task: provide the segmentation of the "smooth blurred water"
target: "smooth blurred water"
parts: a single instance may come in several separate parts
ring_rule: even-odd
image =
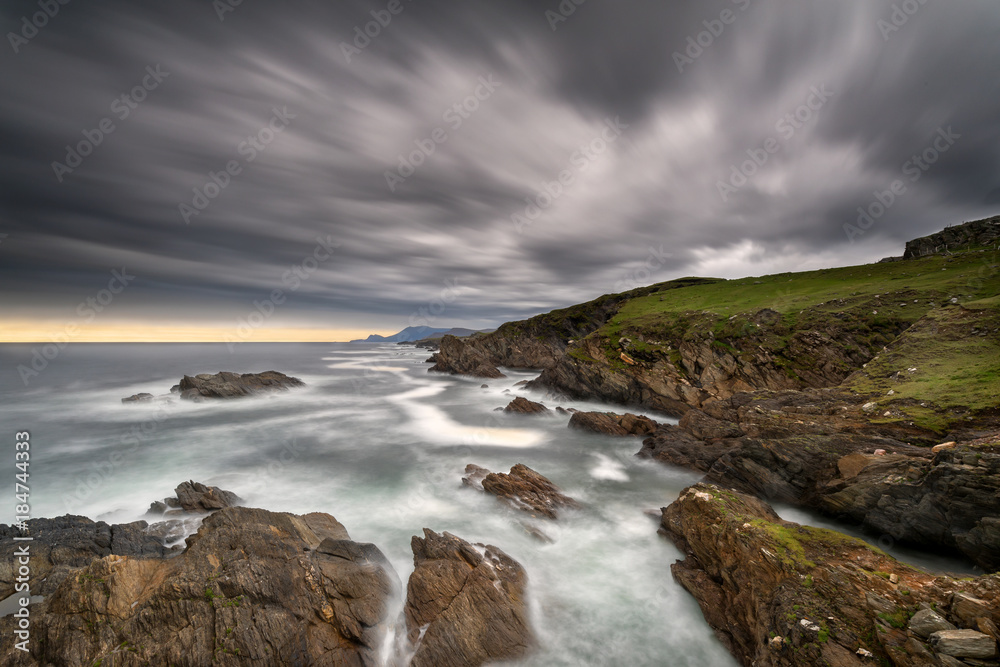
[[[31,345],[0,345],[0,409],[7,462],[0,465],[14,475],[14,432],[31,431],[31,505],[33,517],[74,513],[115,523],[140,519],[151,501],[170,496],[179,482],[192,479],[234,491],[253,505],[277,511],[330,513],[343,523],[355,540],[375,543],[384,551],[404,583],[413,567],[409,540],[425,527],[498,546],[523,564],[530,578],[530,605],[543,648],[523,665],[670,665],[675,667],[736,664],[715,638],[693,599],[672,580],[669,567],[681,554],[656,533],[657,521],[643,513],[667,505],[699,475],[636,459],[641,439],[608,437],[568,430],[566,415],[518,416],[494,412],[521,392],[514,384],[535,374],[509,371],[507,379],[486,381],[427,373],[427,351],[392,345],[303,344],[243,344],[231,351],[224,344],[78,344],[68,347],[25,387],[15,369],[31,362]],[[554,542],[546,545],[529,536],[522,525],[526,517],[461,484],[463,469],[470,462],[501,472],[520,462],[544,474],[585,507],[554,522],[535,522]],[[278,370],[306,381],[307,388],[260,398],[198,403],[170,399],[152,404],[122,404],[120,398],[141,392],[163,395],[185,374]],[[598,403],[547,400],[549,406],[610,409]],[[11,523],[14,501],[0,505],[0,522]]]

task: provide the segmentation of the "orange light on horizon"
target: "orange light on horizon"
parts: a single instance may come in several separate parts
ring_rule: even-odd
[[[112,324],[100,324],[46,323],[34,321],[5,321],[0,324],[0,343],[47,343],[124,342],[137,343],[210,342],[230,343],[247,342],[340,342],[366,338],[369,334],[392,335],[396,331],[386,331],[351,329],[293,328],[264,328],[254,329],[244,336],[231,327],[135,324],[126,323]]]

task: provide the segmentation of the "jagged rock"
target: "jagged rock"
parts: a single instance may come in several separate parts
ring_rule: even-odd
[[[911,259],[938,254],[944,254],[950,250],[972,245],[995,245],[1000,239],[1000,215],[995,217],[952,226],[934,234],[909,241],[905,245],[904,259]]]
[[[235,493],[215,487],[210,487],[194,481],[188,481],[176,486],[175,493],[181,509],[191,512],[209,512],[227,507],[234,506],[243,501]]]
[[[13,593],[18,564],[13,552],[25,543],[13,542],[13,537],[27,534],[33,538],[30,544],[31,561],[29,585],[33,595],[50,595],[73,569],[88,565],[92,560],[110,555],[138,557],[161,556],[169,552],[161,542],[144,531],[148,525],[145,521],[116,525],[93,521],[87,517],[66,515],[61,517],[32,519],[27,522],[28,530],[25,534],[13,526],[0,525],[0,600]]]
[[[989,616],[996,608],[1000,601],[996,601],[992,604],[984,600],[979,599],[962,592],[956,592],[953,597],[951,603],[951,613],[964,627],[970,627],[975,624],[977,618]]]
[[[613,436],[648,435],[654,432],[657,427],[657,423],[648,417],[635,415],[631,413],[619,414],[608,412],[575,412],[569,422],[569,427]]]
[[[969,580],[933,576],[900,563],[863,542],[832,531],[782,521],[769,506],[754,497],[703,483],[687,488],[673,504],[663,510],[661,529],[687,557],[670,568],[678,582],[696,598],[708,622],[741,663],[786,667],[822,664],[845,665],[868,665],[859,649],[869,652],[874,659],[899,667],[924,667],[935,662],[928,647],[898,628],[923,604],[946,608],[954,590],[987,600],[1000,595],[1000,574]],[[768,641],[773,634],[786,638],[777,648]],[[898,586],[887,580],[892,573],[898,576]]]
[[[925,639],[935,632],[946,630],[952,630],[957,628],[953,624],[949,622],[943,617],[931,609],[921,609],[909,620],[908,629]]]
[[[576,509],[581,506],[573,499],[565,495],[549,480],[535,471],[522,464],[515,464],[508,473],[493,473],[479,466],[470,463],[466,468],[463,483],[473,488],[480,488],[487,493],[494,495],[509,506],[536,516],[554,519],[558,517],[558,512],[563,509]]]
[[[29,655],[14,649],[11,642],[5,643],[0,660],[4,665],[91,665],[95,664],[136,665],[293,665],[308,664],[375,665],[389,622],[390,601],[400,585],[390,565],[375,546],[352,542],[343,526],[327,514],[296,515],[230,506],[206,518],[197,534],[189,538],[187,551],[170,559],[108,555],[72,572],[45,600],[32,608],[32,638]],[[11,637],[14,617],[0,618],[0,631]]]
[[[221,372],[214,375],[208,374],[201,374],[193,377],[185,375],[178,385],[181,399],[200,400],[207,398],[236,398],[284,390],[305,385],[301,380],[275,371],[269,371],[261,373],[249,373],[243,374],[227,372]]]
[[[534,402],[522,397],[517,397],[504,408],[504,413],[529,414],[538,414],[550,412],[549,408],[540,403]]]
[[[700,440],[713,440],[739,437],[745,434],[736,423],[725,421],[712,417],[697,409],[691,409],[680,419],[678,426]]]
[[[154,397],[152,394],[143,392],[121,399],[121,403],[145,402],[149,402],[153,401]]]
[[[939,652],[948,655],[959,658],[991,659],[997,656],[997,643],[992,637],[973,630],[963,629],[956,630],[945,630],[936,632],[931,635],[929,640],[932,647]]]
[[[424,538],[412,537],[415,570],[408,581],[405,614],[406,627],[414,652],[410,665],[414,667],[462,667],[522,658],[536,643],[529,623],[526,601],[527,577],[521,565],[494,546],[469,543],[449,533],[439,534],[424,528]]]
[[[489,357],[455,336],[447,335],[441,339],[439,351],[430,360],[436,363],[429,371],[485,378],[506,378],[490,361]]]

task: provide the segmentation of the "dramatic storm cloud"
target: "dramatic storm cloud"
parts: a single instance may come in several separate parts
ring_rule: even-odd
[[[116,328],[121,331],[232,330],[254,310],[261,329],[396,330],[410,324],[488,326],[630,287],[692,274],[729,277],[866,262],[900,252],[904,241],[944,226],[997,213],[1000,197],[1000,6],[993,0],[944,3],[916,0],[650,2],[597,0],[530,2],[404,0],[324,3],[209,0],[155,2],[7,1],[0,12],[5,38],[0,57],[0,235],[0,290],[5,340],[24,330],[58,333],[68,326]]]

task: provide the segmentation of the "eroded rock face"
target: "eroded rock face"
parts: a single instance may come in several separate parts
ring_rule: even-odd
[[[556,519],[562,509],[576,509],[580,507],[578,502],[562,493],[559,488],[542,475],[522,464],[514,465],[508,474],[502,473],[494,473],[473,464],[468,464],[463,482],[467,486],[480,489],[495,496],[509,506],[537,517]]]
[[[488,355],[467,344],[457,337],[448,335],[441,339],[439,351],[430,358],[436,363],[428,371],[471,376],[483,378],[502,378],[507,377],[495,367]]]
[[[439,534],[424,528],[424,538],[412,538],[415,569],[408,582],[405,618],[408,635],[413,647],[412,667],[469,667],[502,660],[515,660],[524,656],[536,642],[529,623],[526,601],[527,578],[521,565],[494,546],[473,545],[449,533]]]
[[[198,400],[209,398],[236,398],[284,390],[305,385],[301,380],[275,371],[268,371],[261,373],[249,373],[243,374],[227,372],[221,372],[214,375],[202,374],[195,376],[184,376],[178,386],[181,399]]]
[[[549,408],[540,403],[534,402],[522,397],[516,397],[502,410],[506,413],[525,414],[541,414],[550,412]]]
[[[638,435],[643,436],[654,433],[658,425],[655,421],[647,417],[629,413],[623,414],[596,412],[573,412],[569,422],[569,427],[578,429],[590,431],[607,435],[620,436]]]
[[[352,542],[343,526],[328,514],[294,515],[230,506],[207,517],[185,552],[171,559],[106,555],[73,572],[41,603],[32,607],[31,654],[25,654],[6,643],[1,663],[9,665],[65,664],[166,665],[300,665],[305,664],[376,665],[381,642],[389,624],[389,603],[399,586],[397,576],[376,546]],[[13,616],[0,620],[0,630],[12,637]]]
[[[29,520],[27,534],[33,538],[30,544],[31,568],[30,588],[33,595],[50,595],[72,570],[86,566],[93,560],[111,555],[134,557],[158,557],[170,553],[160,541],[145,532],[148,525],[144,520],[129,524],[111,525],[80,516],[67,515],[51,519],[42,518]],[[0,599],[5,598],[13,593],[18,562],[13,552],[24,544],[13,541],[13,537],[26,534],[11,526],[0,525]]]
[[[989,638],[967,626],[957,614],[952,592],[964,593],[976,599],[1000,600],[1000,575],[990,575],[971,580],[936,577],[910,568],[862,542],[835,532],[782,521],[769,506],[754,497],[703,483],[686,489],[662,514],[661,531],[673,540],[687,557],[670,567],[677,581],[697,599],[706,619],[741,664],[762,667],[829,664],[838,666],[884,664],[907,667],[942,664],[941,633],[936,629],[927,640],[922,634],[944,624],[959,626],[966,645],[986,653]],[[1000,605],[994,605],[988,624],[1000,615]],[[920,611],[934,607],[940,620]]]

